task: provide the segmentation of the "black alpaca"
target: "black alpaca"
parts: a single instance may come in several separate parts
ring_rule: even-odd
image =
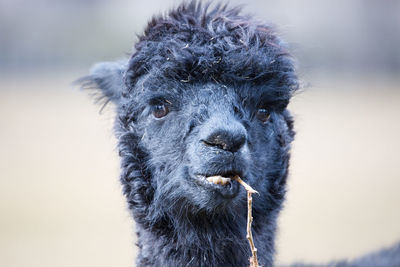
[[[89,76],[81,80],[85,86],[99,88],[106,102],[111,101],[118,107],[115,128],[121,162],[123,190],[136,223],[139,252],[136,266],[248,266],[250,253],[246,237],[246,192],[231,177],[237,174],[261,194],[254,196],[253,211],[253,229],[260,265],[273,266],[276,222],[284,200],[289,161],[290,144],[294,136],[292,119],[286,108],[292,95],[298,88],[298,82],[290,55],[282,42],[271,27],[254,21],[248,16],[241,15],[238,8],[228,9],[225,5],[212,8],[193,1],[183,5],[163,16],[156,17],[151,21],[135,46],[135,50],[128,61],[97,64]],[[212,176],[221,176],[210,182]]]

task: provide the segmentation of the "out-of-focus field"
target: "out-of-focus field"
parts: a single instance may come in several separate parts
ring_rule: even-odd
[[[135,252],[133,222],[128,213],[121,192],[118,179],[119,167],[115,140],[112,133],[113,107],[106,108],[102,115],[87,94],[70,85],[75,75],[48,76],[39,73],[35,78],[27,78],[22,81],[14,78],[0,80],[0,265],[9,267],[82,266],[108,267],[113,266],[133,266]],[[278,260],[282,264],[304,259],[308,262],[324,262],[331,259],[350,258],[380,247],[389,245],[400,239],[400,146],[400,93],[397,81],[389,82],[375,81],[333,84],[326,81],[318,82],[306,92],[295,97],[290,107],[295,117],[297,134],[293,148],[291,170],[286,206],[279,221]]]

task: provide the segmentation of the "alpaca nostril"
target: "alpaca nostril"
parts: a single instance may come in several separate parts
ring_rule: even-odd
[[[241,148],[242,148],[246,141],[246,137],[245,133],[241,132],[237,132],[237,133],[230,131],[224,130],[220,130],[211,134],[205,139],[200,140],[205,144],[205,145],[218,148],[219,149],[231,152],[236,152]]]

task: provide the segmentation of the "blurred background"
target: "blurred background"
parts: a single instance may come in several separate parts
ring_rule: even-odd
[[[118,180],[119,171],[116,144],[112,131],[113,107],[109,106],[100,114],[100,108],[87,93],[72,85],[72,81],[87,74],[92,63],[117,59],[128,56],[133,44],[153,14],[168,10],[181,1],[73,0],[0,0],[0,266],[97,266],[133,266],[135,254],[134,224],[127,211]],[[400,158],[398,154],[400,147],[400,1],[358,0],[348,1],[290,0],[231,0],[232,4],[246,4],[244,10],[264,21],[273,23],[289,45],[298,62],[299,73],[305,88],[293,100],[289,107],[295,116],[297,136],[294,143],[286,206],[280,218],[277,245],[277,259],[280,264],[301,261],[320,263],[342,258],[352,258],[372,250],[393,244],[400,239]]]

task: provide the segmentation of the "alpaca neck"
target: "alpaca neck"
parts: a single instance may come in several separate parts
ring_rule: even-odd
[[[137,260],[137,266],[182,266],[183,262],[189,266],[248,266],[251,254],[246,237],[246,215],[242,215],[234,218],[226,218],[210,219],[206,217],[201,217],[194,220],[186,217],[184,221],[176,222],[172,224],[167,224],[164,220],[163,225],[158,225],[151,227],[146,227],[142,224],[137,224],[138,245],[140,250]],[[265,267],[272,266],[274,250],[275,216],[267,218],[254,218],[253,229],[254,241],[259,252],[259,263]]]

